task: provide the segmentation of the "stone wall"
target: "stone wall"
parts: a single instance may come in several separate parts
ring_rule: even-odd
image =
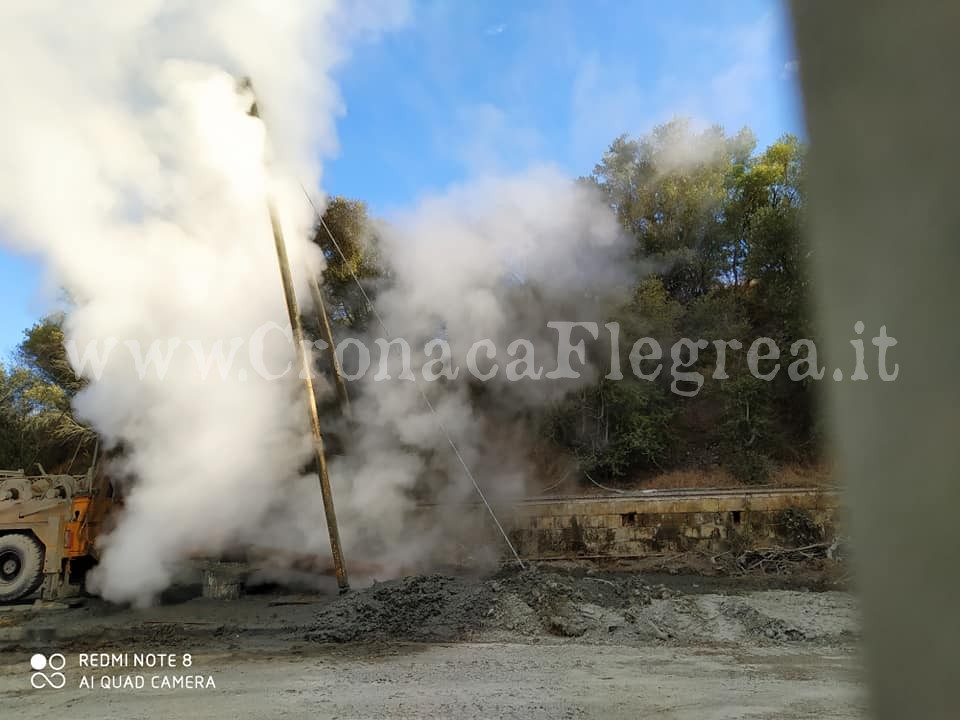
[[[503,523],[521,556],[530,559],[548,559],[566,557],[625,558],[694,550],[720,552],[734,546],[743,548],[774,545],[796,547],[832,539],[838,522],[839,496],[833,491],[810,490],[724,491],[702,493],[656,493],[618,497],[527,500],[513,507]]]

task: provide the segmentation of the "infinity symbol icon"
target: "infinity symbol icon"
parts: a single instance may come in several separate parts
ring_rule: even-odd
[[[33,688],[38,689],[45,687],[60,689],[64,687],[66,683],[65,673],[60,672],[66,665],[65,656],[59,653],[50,654],[49,658],[38,652],[31,657],[31,666],[34,671],[31,675],[30,681]],[[48,674],[41,671],[47,668],[54,671]]]

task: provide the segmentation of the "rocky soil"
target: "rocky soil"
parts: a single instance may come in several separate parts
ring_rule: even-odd
[[[335,592],[290,594],[290,588],[254,589],[236,601],[197,597],[200,585],[177,588],[162,604],[144,609],[117,607],[90,597],[76,608],[53,605],[0,607],[0,706],[14,708],[23,720],[63,715],[65,707],[75,720],[140,717],[421,718],[622,718],[653,717],[712,720],[738,717],[789,720],[814,717],[850,720],[864,716],[866,702],[859,657],[856,603],[846,591],[813,592],[745,580],[595,571],[584,567],[539,566],[521,572],[510,567],[484,578],[440,573],[381,582],[340,595]],[[125,653],[143,651],[192,655],[191,671],[216,679],[216,688],[112,690],[132,670],[122,667],[93,670],[79,666],[81,653]],[[65,688],[31,688],[30,659],[37,652],[65,655]],[[95,681],[92,689],[81,684],[87,676]]]
[[[317,642],[400,641],[429,642],[472,639],[579,638],[602,643],[634,643],[650,641],[701,642],[780,642],[827,641],[855,636],[858,616],[848,593],[769,590],[731,593],[687,591],[652,582],[637,574],[531,568],[523,571],[507,568],[489,578],[477,580],[445,575],[422,575],[381,583],[340,596],[320,609],[306,637]]]

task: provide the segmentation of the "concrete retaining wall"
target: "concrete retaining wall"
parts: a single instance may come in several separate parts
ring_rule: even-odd
[[[696,494],[659,492],[649,496],[635,495],[619,497],[528,500],[514,506],[504,523],[521,556],[532,559],[546,559],[566,557],[641,557],[656,554],[694,550],[717,552],[733,547],[751,547],[775,545],[795,547],[832,539],[838,522],[839,498],[835,491],[803,490],[738,491],[708,491]]]

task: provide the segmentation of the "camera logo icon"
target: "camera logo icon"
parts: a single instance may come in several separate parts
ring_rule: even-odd
[[[49,657],[37,652],[30,658],[30,665],[33,672],[30,678],[31,686],[36,689],[47,687],[62,689],[66,683],[65,673],[61,672],[67,663],[64,655],[59,653],[53,653]],[[44,672],[46,669],[53,672]]]

